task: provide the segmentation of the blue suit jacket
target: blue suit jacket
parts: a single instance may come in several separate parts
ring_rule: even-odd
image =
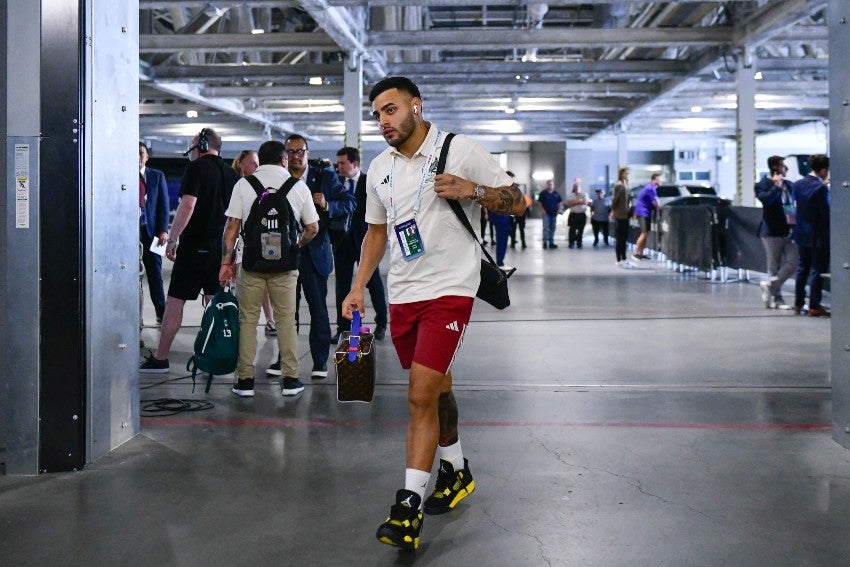
[[[347,192],[332,167],[317,168],[310,164],[304,180],[312,193],[323,193],[329,207],[327,212],[317,208],[319,215],[319,229],[317,235],[307,243],[304,249],[309,256],[318,273],[323,276],[327,277],[333,269],[333,253],[327,230],[327,218],[352,214],[356,206],[354,197]]]
[[[799,246],[829,248],[830,217],[829,219],[830,204],[829,189],[820,178],[813,175],[808,175],[794,183],[792,192],[796,207],[796,222],[793,233],[793,239]]]
[[[151,238],[163,232],[168,232],[169,216],[169,199],[168,190],[164,173],[158,170],[147,167],[145,169],[146,199],[143,214],[148,235]]]
[[[354,189],[354,195],[356,206],[355,210],[352,215],[350,231],[354,241],[357,252],[359,253],[363,240],[368,229],[368,225],[365,220],[366,204],[366,174],[361,172],[357,183]]]

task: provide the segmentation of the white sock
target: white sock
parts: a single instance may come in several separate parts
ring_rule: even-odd
[[[445,447],[439,445],[439,454],[440,458],[451,463],[456,472],[464,469],[464,457],[459,439],[456,443]]]
[[[430,471],[423,471],[415,469],[406,468],[405,473],[405,489],[412,491],[418,494],[420,498],[420,509],[424,501],[426,488],[431,476]]]

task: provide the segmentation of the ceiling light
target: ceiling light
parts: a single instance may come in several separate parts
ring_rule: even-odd
[[[692,113],[699,113],[703,111],[703,109],[701,106],[695,105],[696,106],[692,106],[691,109],[690,109]]]
[[[309,77],[309,84],[315,86],[321,86],[323,83],[323,78],[319,76]]]
[[[532,179],[539,181],[546,181],[550,180],[554,178],[554,174],[552,170],[537,170],[532,173]]]
[[[516,111],[516,109],[511,107],[507,107],[504,111],[505,114],[514,114]]]
[[[756,80],[761,80],[763,79],[763,75],[761,71],[755,73],[754,78]]]
[[[251,30],[251,32],[252,34],[257,35],[265,33],[265,29],[255,28]]]
[[[186,113],[187,118],[197,118],[198,116],[198,112],[195,110],[188,110]]]

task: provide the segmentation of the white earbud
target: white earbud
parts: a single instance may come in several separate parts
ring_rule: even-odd
[[[414,105],[413,108],[413,112],[414,114],[418,114],[418,107]]]

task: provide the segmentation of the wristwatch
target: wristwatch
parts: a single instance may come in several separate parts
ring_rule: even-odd
[[[477,201],[483,197],[484,197],[485,193],[485,188],[479,184],[475,184],[473,190],[474,195],[472,199],[475,201]]]

